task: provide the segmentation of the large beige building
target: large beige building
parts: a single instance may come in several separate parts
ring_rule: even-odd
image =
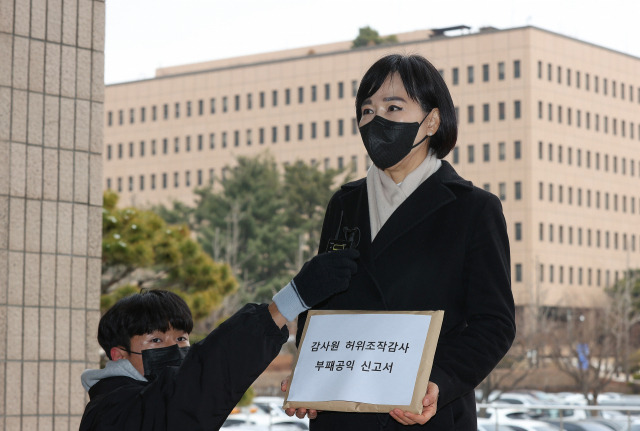
[[[627,267],[640,267],[640,59],[533,27],[503,30],[485,28],[478,32],[429,30],[398,35],[398,45],[351,49],[349,42],[159,69],[156,78],[108,86],[105,95],[104,186],[119,191],[124,205],[167,203],[173,199],[192,201],[191,189],[218,181],[238,156],[269,152],[281,164],[302,160],[326,167],[346,167],[363,177],[369,164],[356,125],[353,100],[362,74],[376,59],[390,52],[417,53],[426,56],[442,73],[452,93],[460,121],[458,145],[447,158],[461,175],[502,198],[511,241],[513,290],[518,305],[591,306]]]

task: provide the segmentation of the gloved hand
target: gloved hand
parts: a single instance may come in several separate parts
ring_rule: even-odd
[[[329,252],[317,255],[303,265],[302,269],[299,272],[293,279],[292,284],[302,300],[307,307],[312,307],[333,295],[347,289],[352,275],[356,273],[357,269],[356,259],[360,256],[358,250],[354,249],[346,249]]]

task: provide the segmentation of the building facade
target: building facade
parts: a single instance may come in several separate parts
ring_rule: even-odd
[[[99,310],[101,260],[103,111],[104,84],[103,67],[105,2],[97,0],[0,1],[0,430],[77,430],[88,398],[80,382],[80,374],[87,368],[98,368],[99,346],[96,339]]]
[[[458,115],[459,137],[455,150],[446,158],[463,177],[501,197],[511,242],[513,291],[518,305],[573,306],[594,306],[602,298],[603,288],[623,276],[625,269],[640,267],[640,93],[640,59],[536,28],[525,27],[503,30],[486,28],[476,32],[452,36],[442,31],[422,31],[397,35],[399,44],[352,49],[349,42],[159,69],[156,78],[108,86],[105,95],[104,187],[120,192],[122,204],[142,206],[179,200],[193,203],[192,188],[218,183],[238,156],[270,153],[280,165],[300,160],[327,168],[352,168],[358,177],[364,176],[370,164],[360,138],[353,106],[360,78],[374,61],[388,53],[416,53],[426,56],[441,72],[451,91]]]

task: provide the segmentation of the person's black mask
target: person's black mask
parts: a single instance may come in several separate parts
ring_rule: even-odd
[[[147,380],[152,381],[156,379],[162,372],[166,368],[172,366],[179,366],[181,365],[189,350],[189,346],[179,348],[178,343],[167,347],[147,349],[141,352],[144,370],[144,376]],[[139,352],[130,352],[134,354]]]
[[[413,143],[416,138],[419,128],[426,117],[419,123],[415,122],[411,123],[394,122],[376,115],[370,122],[360,127],[360,133],[365,147],[373,163],[382,170],[384,170],[395,165],[407,156],[413,148],[420,144],[428,138],[426,136],[414,145]]]

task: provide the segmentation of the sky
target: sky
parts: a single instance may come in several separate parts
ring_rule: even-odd
[[[370,26],[382,35],[467,24],[473,31],[488,25],[501,29],[531,25],[631,55],[640,58],[640,0],[383,0],[107,0],[106,5],[105,84],[152,78],[157,68],[335,42],[353,40],[361,27]]]

